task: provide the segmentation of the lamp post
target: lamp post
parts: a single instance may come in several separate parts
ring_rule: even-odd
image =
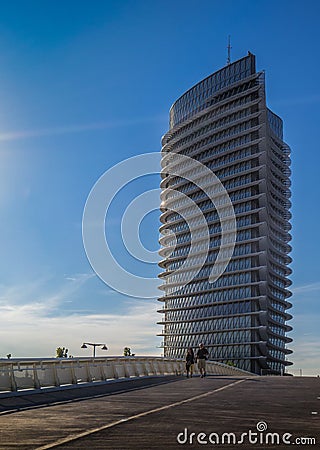
[[[97,356],[96,355],[96,347],[101,347],[102,350],[108,350],[108,349],[106,345],[107,344],[95,343],[84,342],[81,347],[82,348],[84,349],[88,347],[86,346],[92,346],[93,348],[93,357]]]

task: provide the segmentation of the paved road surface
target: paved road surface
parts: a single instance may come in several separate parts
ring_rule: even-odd
[[[16,449],[31,450],[61,449],[142,450],[156,450],[185,448],[196,449],[210,448],[221,449],[276,449],[299,448],[320,448],[320,378],[286,377],[254,377],[250,378],[214,377],[186,379],[176,377],[163,384],[158,384],[164,380],[158,379],[148,380],[149,386],[143,388],[144,380],[138,380],[136,385],[125,382],[114,384],[118,386],[108,393],[109,386],[97,386],[95,391],[87,391],[86,396],[91,398],[75,400],[76,390],[64,391],[64,397],[48,406],[39,406],[40,401],[35,399],[35,406],[21,411],[0,414],[0,450]],[[315,438],[317,445],[298,445],[297,438]],[[272,439],[276,443],[279,434],[280,445],[272,445]],[[266,436],[267,432],[276,434],[270,435],[266,444]],[[130,388],[135,390],[115,393]],[[197,439],[208,443],[197,444]],[[261,432],[256,431],[258,422]],[[285,445],[282,438],[285,433],[290,433],[285,435]],[[0,406],[5,401],[0,398]],[[254,443],[255,438],[262,443]],[[179,434],[181,445],[177,440]],[[249,442],[249,429],[251,433]]]

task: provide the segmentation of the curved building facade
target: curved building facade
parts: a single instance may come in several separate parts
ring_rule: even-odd
[[[287,323],[292,317],[287,311],[290,307],[290,255],[290,150],[283,140],[282,120],[266,106],[264,72],[256,72],[255,55],[249,54],[245,57],[226,66],[195,85],[175,102],[170,111],[170,128],[162,139],[161,250],[162,259],[160,263],[163,295],[159,299],[163,304],[160,310],[164,353],[166,357],[183,358],[188,347],[196,348],[203,341],[210,353],[210,359],[230,364],[255,373],[281,373],[290,362],[286,358],[292,352],[286,346],[292,340],[285,335],[292,329]],[[180,154],[200,163],[217,176],[227,191],[232,202],[236,224],[235,242],[232,241],[232,233],[222,241],[221,218],[216,209],[222,195],[218,185],[212,183],[211,190],[214,194],[214,202],[198,184],[208,183],[204,175],[178,158]],[[209,276],[217,260],[219,250],[226,259],[226,268],[216,281],[210,283]],[[204,227],[209,233],[205,244]]]

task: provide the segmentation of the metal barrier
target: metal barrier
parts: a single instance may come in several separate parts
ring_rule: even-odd
[[[113,357],[103,358],[97,357],[95,358],[61,358],[39,359],[21,359],[0,360],[0,392],[28,390],[79,384],[99,382],[117,379],[127,379],[135,377],[177,375],[185,374],[185,361],[159,357]],[[206,371],[208,375],[219,375],[252,376],[253,374],[235,367],[207,360]],[[194,374],[199,374],[196,363],[194,367]]]

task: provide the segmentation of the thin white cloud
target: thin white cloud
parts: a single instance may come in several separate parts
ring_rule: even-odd
[[[292,346],[294,353],[288,359],[294,363],[293,368],[289,368],[289,372],[296,374],[302,370],[304,375],[320,375],[320,357],[319,340],[314,336],[297,336],[294,341],[294,345]]]
[[[65,275],[65,279],[69,281],[71,281],[80,284],[80,285],[84,283],[90,279],[95,277],[96,275],[93,273],[76,273],[78,274],[70,275]]]
[[[30,130],[0,131],[0,141],[7,141],[39,137],[61,135],[88,131],[101,130],[112,128],[131,126],[143,123],[156,122],[166,120],[166,116],[156,116],[154,117],[146,117],[123,120],[91,123],[87,124],[73,124],[65,126],[61,126],[38,129]]]
[[[318,324],[319,320],[317,306],[318,302],[319,282],[297,287],[298,291],[294,299],[303,298],[302,302],[297,302],[293,301],[294,306],[293,319],[290,323],[293,327],[293,331],[288,334],[294,341],[287,346],[293,350],[293,354],[289,356],[289,360],[293,362],[294,366],[289,368],[289,372],[298,375],[300,374],[300,369],[302,369],[304,375],[315,375],[320,374],[320,352],[319,343],[320,337]]]
[[[83,273],[64,278],[66,281],[61,283],[58,287],[51,289],[47,287],[50,280],[49,278],[43,278],[36,281],[32,281],[25,284],[19,284],[12,286],[0,285],[0,311],[11,311],[11,316],[7,319],[12,319],[23,314],[25,318],[30,313],[37,311],[38,316],[43,316],[53,311],[72,296],[89,280],[96,276],[94,273]]]
[[[132,300],[127,306],[126,314],[72,314],[56,317],[43,316],[34,304],[25,308],[19,308],[12,321],[12,311],[3,309],[1,314],[5,324],[0,331],[1,352],[0,357],[10,352],[17,357],[25,357],[40,356],[47,357],[54,356],[56,347],[63,346],[69,348],[69,353],[75,356],[91,356],[92,349],[84,350],[80,349],[82,342],[105,342],[109,349],[107,355],[121,355],[125,346],[129,346],[134,353],[142,355],[158,355],[162,352],[157,347],[160,339],[155,336],[161,329],[155,324],[158,318],[156,302]]]
[[[298,286],[293,288],[292,291],[295,294],[301,294],[318,291],[320,292],[320,282],[314,282],[316,283],[311,283],[304,285]]]
[[[85,283],[96,275],[91,273],[86,274],[65,275],[64,279],[60,285],[50,292],[44,292],[47,288],[44,280],[13,287],[0,286],[0,311],[2,322],[0,330],[0,358],[9,353],[17,357],[47,357],[54,356],[55,348],[62,345],[69,348],[71,354],[81,356],[90,355],[90,349],[86,351],[79,349],[83,341],[105,342],[110,350],[108,354],[118,355],[122,353],[125,346],[131,347],[134,352],[140,354],[161,354],[157,346],[160,340],[155,336],[161,329],[156,323],[160,316],[156,311],[159,306],[156,301],[125,300],[125,313],[116,312],[111,314],[99,314],[81,310],[72,311],[64,309],[63,305],[67,302],[81,294],[81,288]]]

